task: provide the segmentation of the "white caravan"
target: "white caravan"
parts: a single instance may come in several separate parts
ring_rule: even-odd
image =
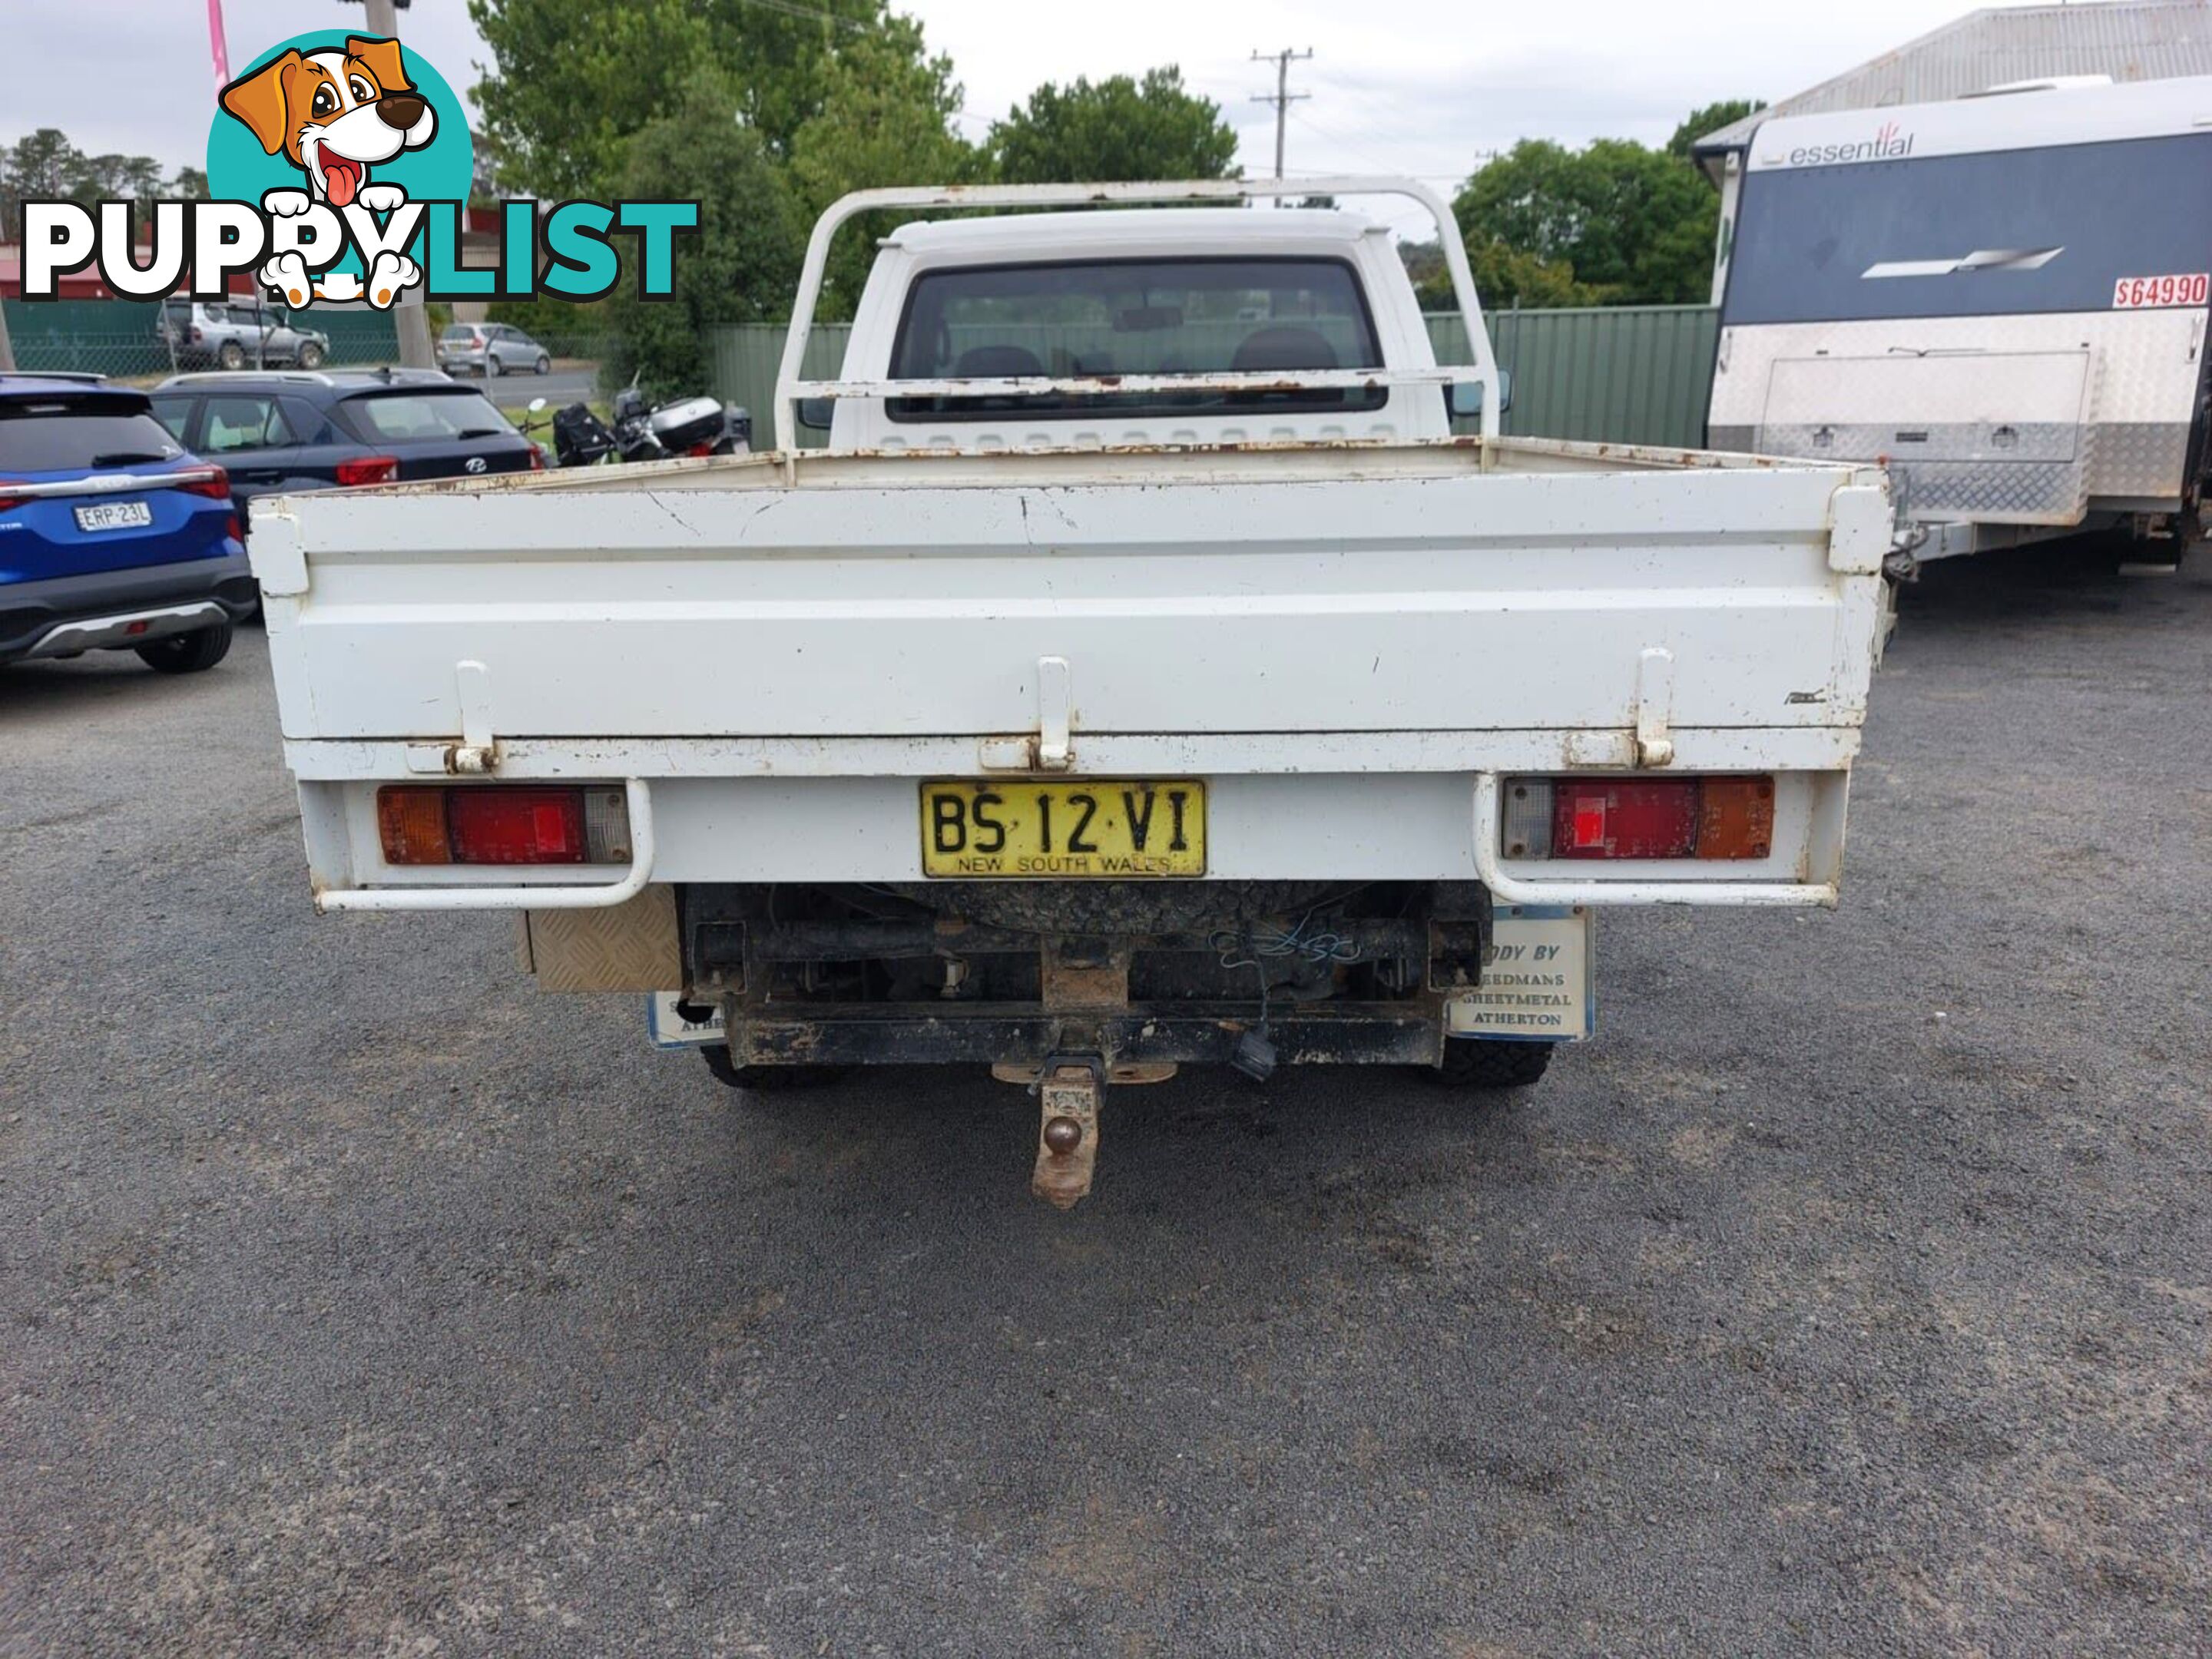
[[[831,209],[811,240],[777,396],[775,453],[256,501],[252,550],[317,903],[324,909],[520,911],[528,963],[546,989],[642,994],[663,1042],[698,1046],[723,1082],[760,1088],[850,1065],[967,1062],[1037,1086],[1036,1190],[1063,1205],[1088,1190],[1103,1085],[1158,1079],[1181,1064],[1395,1063],[1465,1086],[1534,1082],[1557,1045],[1590,1035],[1593,913],[1608,905],[1826,906],[1838,895],[1848,784],[1886,615],[1891,502],[1878,468],[1451,434],[1449,410],[1498,428],[1504,390],[1457,237],[1446,237],[1473,361],[1439,368],[1388,228],[1344,211],[1249,211],[1244,202],[1289,191],[1413,195],[1449,227],[1449,207],[1418,184],[1355,179],[863,191]],[[859,211],[1066,205],[1146,199],[1213,201],[1226,209],[1012,215],[897,228],[880,246],[838,381],[805,383],[799,371],[832,233]],[[799,416],[831,424],[827,451],[792,447]]]
[[[1887,465],[1913,551],[1922,559],[2107,526],[2162,539],[2189,534],[2204,484],[2208,392],[2206,340],[2212,281],[2212,76],[2120,84],[2054,84],[1934,104],[1776,118],[1756,128],[1745,151],[1724,155],[1724,222],[1716,292],[1723,311],[1707,436],[1716,448]]]

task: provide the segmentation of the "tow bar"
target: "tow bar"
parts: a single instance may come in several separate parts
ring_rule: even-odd
[[[1091,1191],[1106,1073],[1103,1063],[1097,1060],[1051,1061],[1041,1073],[1037,1090],[1041,1112],[1038,1151],[1030,1188],[1035,1195],[1064,1211],[1072,1208]]]

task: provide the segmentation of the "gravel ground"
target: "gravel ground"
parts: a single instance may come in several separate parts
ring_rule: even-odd
[[[1936,571],[1914,592],[1879,685],[1841,913],[1609,915],[1601,931],[1601,1038],[1489,1109],[1394,1075],[1189,1076],[1110,1102],[1098,1196],[1066,1218],[1025,1196],[1033,1120],[1021,1094],[973,1075],[902,1071],[802,1099],[740,1099],[646,1045],[632,1002],[537,997],[496,919],[311,915],[259,635],[211,675],[176,682],[114,656],[0,674],[0,1645],[12,1655],[2212,1653],[2212,1074],[2205,928],[2212,915],[2212,586],[2185,577],[2077,578],[1996,562]]]

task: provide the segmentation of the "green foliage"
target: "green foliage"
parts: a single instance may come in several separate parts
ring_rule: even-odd
[[[1469,263],[1479,300],[1485,307],[1494,310],[1584,306],[1600,303],[1597,294],[1575,281],[1571,268],[1546,261],[1493,240],[1468,248]],[[1432,241],[1401,244],[1400,251],[1424,312],[1455,312],[1457,301],[1440,244]]]
[[[723,76],[733,101],[719,119],[738,118],[759,136],[772,158],[787,159],[799,129],[823,112],[843,71],[857,58],[921,64],[926,57],[919,23],[890,12],[884,0],[809,0],[804,8],[751,3],[751,0],[624,0],[619,4],[586,4],[578,0],[469,0],[469,13],[496,60],[475,88],[488,148],[495,155],[502,184],[550,199],[611,197],[628,168],[628,140],[683,100],[690,79],[702,69]]]
[[[42,127],[10,146],[0,144],[0,237],[12,237],[18,223],[21,204],[26,199],[71,199],[88,204],[103,200],[130,200],[143,204],[162,198],[205,198],[205,174],[195,167],[181,167],[173,177],[165,177],[160,163],[150,156],[113,154],[86,156],[60,130]]]
[[[636,371],[644,387],[655,398],[707,391],[713,378],[709,330],[724,324],[785,319],[795,285],[805,232],[785,170],[777,165],[763,135],[729,118],[733,92],[717,73],[702,66],[665,114],[641,129],[627,143],[626,171],[616,182],[619,196],[699,200],[702,235],[684,239],[675,263],[672,299],[641,301],[629,271],[605,309],[619,337],[603,374],[610,384],[623,384]]]
[[[1693,142],[1766,107],[1765,100],[1737,99],[1717,101],[1693,112],[1675,130],[1666,147],[1668,154],[1686,160],[1691,157]]]
[[[915,56],[897,46],[861,46],[849,49],[830,77],[821,111],[798,127],[791,142],[788,178],[804,229],[823,209],[850,191],[888,185],[978,183],[988,178],[988,158],[959,136],[951,125],[962,97],[948,58]],[[905,215],[865,215],[842,229],[831,250],[817,316],[830,321],[851,317],[872,261],[876,242]]]
[[[1065,88],[1047,82],[991,129],[988,144],[1003,183],[1032,183],[1225,178],[1234,171],[1238,141],[1214,101],[1185,91],[1178,67],[1171,65],[1148,70],[1140,82],[1118,75],[1094,83],[1080,77]]]
[[[1481,266],[1504,288],[1485,291],[1486,303],[1571,303],[1640,304],[1696,301],[1708,293],[1718,200],[1693,166],[1682,158],[1624,140],[1600,139],[1575,152],[1548,140],[1524,140],[1473,175],[1454,201],[1454,213],[1481,281]]]
[[[490,301],[486,309],[486,320],[513,325],[540,342],[558,349],[609,338],[614,329],[613,317],[606,302],[581,303],[542,295],[527,299]]]

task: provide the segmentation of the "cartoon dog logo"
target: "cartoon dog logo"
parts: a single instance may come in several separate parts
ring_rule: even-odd
[[[371,182],[372,168],[431,143],[438,128],[435,112],[407,81],[397,40],[348,36],[343,49],[302,53],[290,49],[222,89],[220,106],[249,129],[268,155],[281,153],[304,173],[309,191],[271,190],[263,196],[264,210],[281,218],[305,214],[314,203],[342,210],[356,203],[371,212],[390,212],[406,203],[406,192],[396,185]],[[258,273],[264,284],[300,307],[313,298],[343,301],[365,297],[381,309],[422,278],[416,262],[396,252],[378,253],[363,281],[351,273],[336,272],[312,281],[299,252],[280,254]]]

